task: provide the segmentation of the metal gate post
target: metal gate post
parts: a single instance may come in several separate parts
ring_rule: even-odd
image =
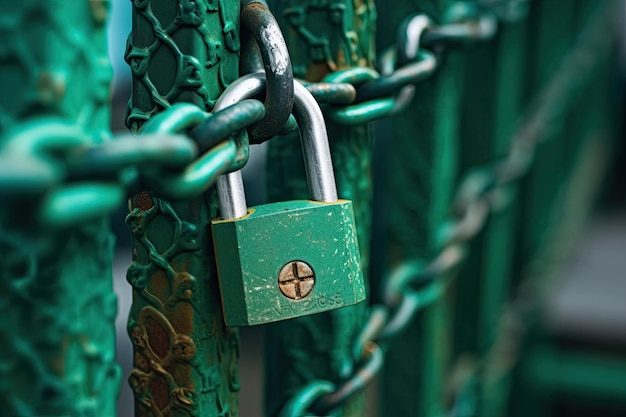
[[[290,395],[307,383],[317,379],[326,380],[338,384],[350,376],[357,362],[353,352],[355,339],[365,319],[366,303],[329,312],[268,325],[266,353],[266,410],[268,415],[275,416]],[[345,1],[335,0],[313,5],[296,0],[275,1],[273,8],[287,41],[296,77],[315,82],[336,71],[356,67],[372,67],[374,62],[375,7],[372,0]],[[372,187],[371,177],[372,143],[370,130],[367,125],[348,127],[327,120],[327,124],[339,197],[352,200],[354,211],[364,276],[368,277]],[[308,198],[306,178],[302,167],[300,145],[297,138],[287,137],[273,139],[269,145],[268,168],[268,191],[271,199]],[[356,395],[333,415],[364,416],[364,395]]]
[[[510,142],[524,107],[524,72],[526,28],[524,12],[518,16],[501,16],[497,37],[489,42],[475,44],[466,50],[466,79],[464,87],[463,114],[461,125],[461,156],[462,172],[477,166],[485,167],[503,158],[509,153]],[[503,307],[508,297],[514,251],[515,222],[517,194],[517,186],[511,185],[505,198],[508,204],[499,211],[492,214],[486,228],[472,245],[467,261],[457,281],[456,291],[459,295],[455,301],[455,354],[462,361],[472,358],[474,366],[492,348],[496,339]],[[501,414],[507,396],[508,376],[492,372],[481,379],[480,416],[493,417]],[[480,175],[485,173],[473,172],[469,175]]]
[[[390,144],[389,183],[389,202],[390,236],[388,256],[390,268],[404,260],[413,258],[432,259],[438,252],[438,233],[444,223],[456,186],[457,174],[458,134],[463,60],[461,55],[453,52],[446,57],[446,62],[428,82],[419,84],[412,104],[405,114],[398,116],[393,122],[392,140]],[[443,415],[444,377],[448,366],[450,346],[450,313],[449,301],[445,295],[416,316],[410,326],[391,343],[383,376],[380,414],[392,416],[417,416],[422,417]],[[391,7],[382,2],[379,8],[378,42],[382,45],[393,44],[396,27],[408,14],[420,12],[428,13],[437,22],[443,22],[445,13],[453,2],[449,0],[398,2]]]
[[[136,397],[136,416],[189,415],[200,417],[238,415],[238,375],[239,335],[236,329],[224,327],[209,222],[218,214],[216,193],[212,187],[206,194],[189,200],[168,201],[145,191],[133,197],[127,222],[133,233],[133,262],[126,277],[133,288],[133,303],[130,313],[128,327],[134,350],[134,367],[128,380]],[[133,28],[129,39],[126,57],[133,74],[133,86],[127,124],[135,133],[146,120],[176,102],[190,102],[209,112],[219,95],[238,75],[239,53],[239,18],[240,2],[236,0],[215,0],[207,1],[133,0]]]
[[[0,227],[0,414],[9,416],[115,416],[115,401],[119,388],[120,371],[115,362],[114,320],[118,301],[112,291],[112,255],[113,239],[107,219],[102,217],[83,222],[78,226],[45,229],[34,220],[37,204],[20,206],[18,215],[10,217],[8,197],[1,205]],[[95,143],[109,138],[109,85],[112,73],[108,59],[105,27],[110,1],[78,2],[70,0],[47,0],[20,2],[1,0],[0,26],[0,145],[6,145],[7,132],[27,122],[36,123],[44,130],[52,120],[63,120],[82,128]],[[29,153],[31,144],[26,140],[16,144]]]
[[[576,0],[568,4],[567,10],[544,1],[534,5],[532,26],[535,37],[531,42],[543,45],[529,63],[534,79],[534,90],[559,79],[560,89],[569,91],[567,98],[561,96],[541,130],[546,141],[537,150],[536,160],[525,187],[524,222],[533,227],[528,229],[519,259],[527,266],[525,285],[531,284],[538,295],[553,281],[555,267],[561,266],[563,255],[571,251],[573,241],[578,237],[600,188],[601,178],[611,159],[612,149],[612,117],[616,116],[610,98],[615,89],[610,74],[615,56],[610,39],[616,37],[617,29],[623,27],[623,4],[619,1],[606,1]],[[586,354],[570,353],[578,350],[578,344],[560,346],[556,341],[559,335],[545,329],[540,320],[541,309],[532,309],[526,318],[529,336],[526,341],[508,411],[511,416],[549,416],[557,400],[574,395],[577,406],[584,406],[586,400],[597,401],[596,393],[618,399],[623,393],[607,389],[612,383],[602,386],[620,371],[619,364],[607,365],[594,356],[591,367]],[[577,54],[577,62],[572,62],[570,55],[586,39],[586,52]],[[571,69],[569,76],[561,75],[556,79],[556,66],[561,73],[565,68]],[[561,379],[551,377],[558,366],[559,376],[568,375]],[[542,218],[534,218],[532,213],[544,213]],[[594,345],[587,340],[583,346]],[[550,159],[560,163],[550,165]],[[590,44],[589,37],[596,40]]]
[[[553,135],[538,147],[536,160],[522,191],[524,229],[522,233],[521,252],[518,256],[521,271],[528,261],[537,255],[546,238],[551,220],[549,214],[554,206],[555,197],[559,194],[560,185],[564,183],[571,154],[567,147],[567,136],[572,133],[565,125],[561,128],[551,130]],[[566,53],[573,44],[576,31],[574,1],[567,4],[558,4],[548,1],[531,3],[531,24],[529,43],[535,46],[529,49],[528,67],[529,81],[527,88],[528,100],[532,98],[551,78]]]

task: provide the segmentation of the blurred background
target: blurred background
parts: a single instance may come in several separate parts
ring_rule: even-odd
[[[609,159],[611,163],[590,215],[582,213],[579,219],[584,223],[574,240],[568,236],[562,250],[542,262],[550,265],[549,272],[542,272],[546,279],[542,281],[541,296],[536,307],[536,324],[530,326],[525,337],[523,366],[517,376],[518,384],[511,398],[512,404],[524,405],[534,416],[533,403],[541,403],[550,416],[626,416],[626,148],[624,106],[626,96],[624,88],[625,65],[624,42],[615,53],[614,66],[611,70],[613,96],[609,97],[618,116],[619,125],[615,130],[614,146]],[[126,211],[120,210],[113,220],[117,241],[115,272],[115,289],[119,298],[119,313],[117,321],[117,357],[124,370],[124,381],[119,399],[118,416],[132,416],[132,394],[126,380],[132,365],[132,348],[126,332],[126,319],[131,301],[131,290],[125,278],[125,271],[130,262],[130,234],[123,223]],[[131,28],[131,1],[114,0],[109,33],[110,54],[114,69],[114,86],[112,123],[113,131],[125,131],[124,114],[130,91],[130,72],[123,58],[126,40]],[[263,378],[263,329],[259,327],[241,328],[241,373],[240,414],[247,417],[260,415]],[[377,189],[376,216],[385,217],[386,136],[391,122],[387,120],[376,124],[375,176]],[[247,194],[251,206],[265,200],[264,145],[252,148],[250,161],[244,170]],[[377,222],[374,229],[375,233],[384,234],[384,222]],[[382,265],[373,264],[373,274],[381,274]],[[553,0],[566,7],[570,0]],[[374,241],[381,240],[382,236],[374,234]],[[529,290],[522,287],[520,293]]]

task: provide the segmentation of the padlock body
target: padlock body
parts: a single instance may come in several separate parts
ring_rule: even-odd
[[[212,228],[225,322],[227,326],[244,326],[262,324],[326,311],[355,304],[366,298],[351,200],[345,200],[329,203],[306,200],[297,200],[267,204],[249,208],[247,216],[228,220],[215,219],[212,223]],[[294,261],[298,265],[308,265],[311,269],[294,267]],[[302,291],[293,291],[296,287]]]

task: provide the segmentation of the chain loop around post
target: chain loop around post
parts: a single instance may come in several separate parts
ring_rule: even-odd
[[[96,145],[82,129],[65,120],[53,118],[33,120],[7,133],[0,158],[0,196],[6,203],[9,219],[25,205],[35,206],[34,214],[39,226],[65,228],[89,219],[107,214],[121,205],[126,198],[144,189],[172,199],[182,199],[201,194],[213,184],[219,175],[241,168],[247,161],[249,152],[245,134],[242,129],[261,120],[266,114],[264,104],[256,100],[247,100],[212,115],[191,104],[177,104],[157,115],[143,125],[140,138],[123,135]],[[205,153],[198,158],[198,149]],[[185,133],[193,137],[192,141]]]
[[[251,143],[255,144],[263,142],[281,131],[290,116],[294,102],[293,72],[288,50],[280,28],[274,17],[265,3],[259,0],[242,0],[241,18],[242,24],[247,28],[257,41],[262,56],[266,77],[267,85],[264,104],[267,110],[265,117],[259,122],[248,128]]]
[[[192,111],[185,105],[175,106],[159,114],[159,119],[154,118],[144,124],[141,131],[146,133],[159,132],[166,130],[182,131],[191,130],[196,137],[213,132],[217,137],[206,139],[202,145],[203,149],[216,141],[218,143],[189,165],[181,173],[171,172],[145,173],[144,180],[147,187],[158,192],[161,196],[172,199],[183,199],[200,194],[208,189],[217,179],[221,175],[241,168],[247,161],[249,153],[247,141],[242,137],[218,142],[220,139],[261,120],[266,114],[263,104],[255,100],[236,102],[231,109],[224,109],[211,114],[204,113],[204,120],[199,124],[197,118],[186,115]]]

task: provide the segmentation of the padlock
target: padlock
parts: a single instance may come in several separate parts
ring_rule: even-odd
[[[352,206],[350,200],[338,200],[327,135],[322,113],[316,101],[304,87],[296,82],[294,115],[299,125],[308,185],[313,200],[284,201],[247,208],[240,170],[219,178],[217,185],[222,218],[211,221],[225,323],[229,326],[242,326],[262,324],[326,311],[355,304],[366,299]],[[251,73],[247,79],[254,78],[258,83],[260,75]],[[251,89],[244,86],[243,90],[251,94]]]

